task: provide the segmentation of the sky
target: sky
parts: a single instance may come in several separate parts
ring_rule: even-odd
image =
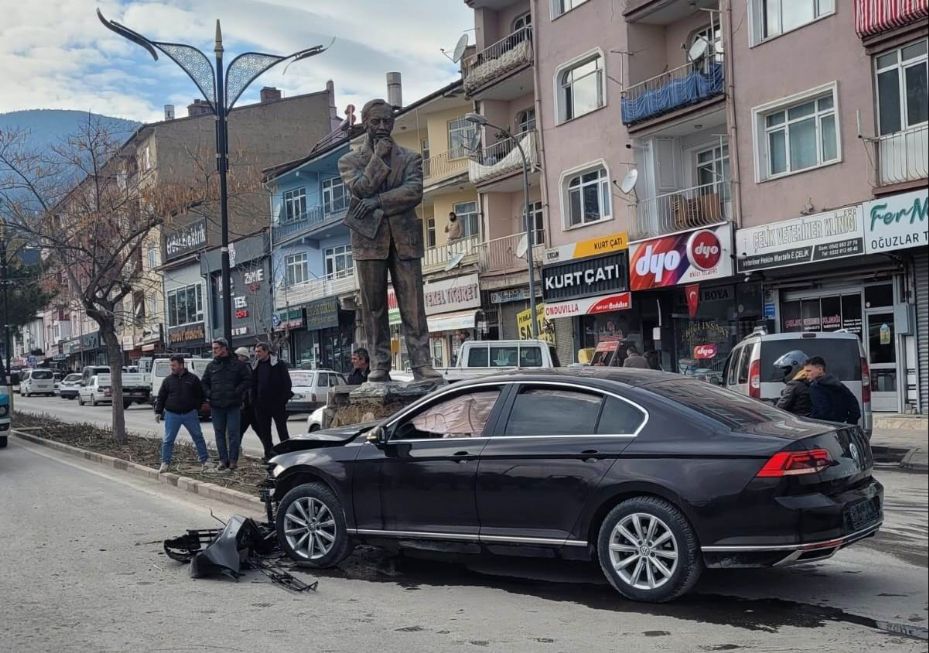
[[[256,101],[261,86],[277,86],[288,96],[323,90],[328,79],[334,81],[339,115],[350,102],[360,107],[368,98],[386,96],[385,72],[401,71],[403,80],[403,100],[406,105],[456,79],[457,67],[440,50],[451,52],[460,36],[473,26],[473,16],[463,0],[0,0],[0,113],[26,109],[72,109],[149,122],[164,119],[164,104],[175,104],[177,117],[186,116],[186,107],[200,93],[191,80],[165,55],[155,62],[145,50],[106,29],[97,18],[96,10],[152,40],[192,44],[212,56],[216,18],[221,20],[227,65],[238,53],[253,51],[286,54],[335,40],[327,52],[292,65],[285,72],[283,63],[255,81],[236,106]]]

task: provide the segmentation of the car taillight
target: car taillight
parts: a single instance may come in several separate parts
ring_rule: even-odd
[[[317,403],[317,397],[316,393],[313,393],[311,396],[311,401],[315,403],[316,401]]]
[[[760,370],[761,366],[760,359],[756,359],[751,361],[749,369],[749,396],[756,399],[761,399],[761,379]]]
[[[769,459],[757,474],[758,478],[776,478],[817,473],[829,467],[833,461],[828,451],[824,449],[815,449],[810,451],[779,452]]]
[[[861,360],[862,388],[862,403],[871,403],[871,383],[869,366],[866,358],[862,357]]]
[[[103,392],[104,396],[111,396],[111,389],[108,388],[103,390],[105,391]]]

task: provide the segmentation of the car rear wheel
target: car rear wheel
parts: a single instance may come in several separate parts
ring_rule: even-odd
[[[601,567],[608,580],[619,593],[630,599],[656,603],[670,601],[688,592],[694,585],[702,573],[703,563],[697,538],[692,528],[680,511],[668,502],[655,497],[637,497],[622,502],[610,511],[601,526],[598,539],[598,555]]]
[[[319,431],[321,427],[317,424],[313,424],[309,427],[308,431],[312,433],[312,432]]]
[[[319,483],[311,483],[295,487],[286,494],[278,506],[276,528],[280,544],[290,558],[311,566],[323,568],[335,566],[351,553],[353,546],[347,532],[342,504],[329,488]]]
[[[77,399],[80,406],[84,406],[85,402],[84,401],[83,396],[79,395]]]

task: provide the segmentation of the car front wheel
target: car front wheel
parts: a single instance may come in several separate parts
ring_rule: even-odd
[[[278,506],[276,528],[280,544],[290,558],[311,566],[323,568],[335,566],[349,555],[353,546],[347,532],[342,504],[329,488],[319,483],[311,483],[295,487],[286,494]]]
[[[697,538],[692,528],[682,513],[670,503],[656,497],[638,497],[623,501],[610,511],[601,526],[598,539],[598,555],[601,567],[608,580],[618,592],[627,598],[640,601],[660,603],[675,599],[691,590],[702,573],[703,563]]]

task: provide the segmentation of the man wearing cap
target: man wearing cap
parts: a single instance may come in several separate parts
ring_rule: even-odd
[[[241,409],[244,397],[250,387],[250,372],[248,366],[236,357],[231,355],[228,342],[223,338],[218,338],[211,343],[214,359],[208,365],[203,375],[202,380],[207,403],[210,409],[219,459],[217,470],[222,472],[236,469],[240,450],[240,437]]]

